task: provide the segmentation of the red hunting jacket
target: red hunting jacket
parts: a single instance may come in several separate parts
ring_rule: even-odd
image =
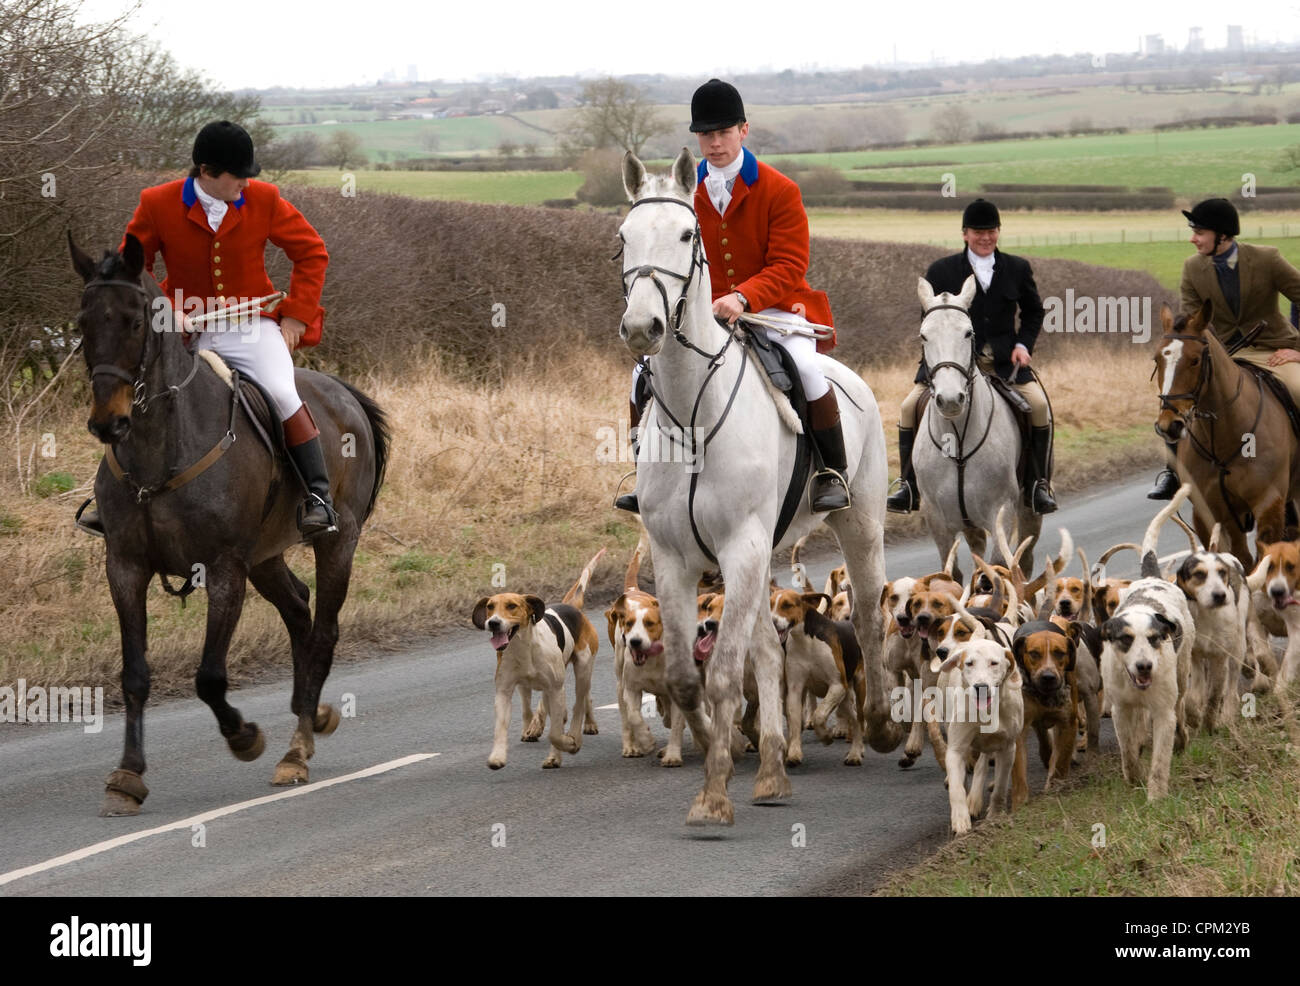
[[[219,230],[213,233],[194,189],[194,178],[186,178],[145,189],[126,231],[138,238],[144,249],[146,271],[152,270],[156,253],[161,252],[168,273],[161,290],[173,301],[178,290],[184,299],[198,298],[206,313],[238,299],[266,296],[275,290],[263,264],[267,240],[284,251],[294,265],[288,293],[271,318],[292,317],[308,326],[299,345],[313,346],[320,342],[324,315],[319,303],[329,256],[320,235],[272,184],[251,180],[240,199],[230,204]]]
[[[758,161],[750,151],[742,148],[743,160],[724,218],[705,190],[706,162],[699,163],[694,201],[701,228],[714,300],[732,291],[741,291],[755,313],[771,307],[801,313],[808,321],[833,326],[827,294],[812,290],[806,279],[809,262],[809,226],[798,185],[775,169]],[[836,338],[817,341],[817,350],[824,353],[834,347]]]

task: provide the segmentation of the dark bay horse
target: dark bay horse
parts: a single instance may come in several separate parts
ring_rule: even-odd
[[[1163,334],[1156,354],[1154,375],[1162,405],[1155,429],[1166,441],[1177,442],[1177,469],[1183,481],[1193,484],[1194,525],[1203,545],[1209,543],[1215,522],[1231,540],[1231,550],[1248,572],[1254,567],[1247,537],[1254,520],[1259,540],[1270,542],[1286,539],[1286,505],[1300,494],[1300,453],[1286,412],[1276,396],[1251,373],[1237,365],[1217,337],[1210,321],[1211,305],[1208,299],[1199,311],[1175,320],[1167,305],[1161,312]]]
[[[383,479],[390,438],[386,417],[373,401],[334,377],[300,368],[295,373],[299,394],[311,407],[320,431],[338,517],[338,530],[313,540],[317,581],[316,612],[312,619],[308,588],[285,564],[283,551],[300,541],[295,511],[303,496],[297,477],[258,440],[242,411],[236,417],[228,384],[187,349],[153,278],[142,274],[143,254],[139,242],[129,235],[121,254],[107,253],[98,264],[68,238],[74,266],[85,283],[78,323],[93,390],[89,431],[107,445],[126,476],[118,479],[105,456],[96,476],[95,493],[107,538],[106,572],[121,631],[123,660],[122,685],[126,711],[125,748],[119,767],[109,775],[101,815],[136,814],[148,791],[144,784],[143,716],[151,682],[146,656],[146,590],[155,573],[201,581],[208,594],[206,634],[195,686],[199,697],[211,708],[233,754],[241,760],[255,760],[266,745],[260,729],[227,702],[226,654],[243,606],[248,581],[278,609],[290,635],[294,675],[291,709],[299,720],[288,751],[275,769],[272,784],[306,783],[316,732],[331,733],[340,721],[336,709],[319,701],[338,637],[338,613],[345,599],[360,529],[370,514]],[[185,482],[168,489],[168,481],[190,472],[210,456],[217,457]]]

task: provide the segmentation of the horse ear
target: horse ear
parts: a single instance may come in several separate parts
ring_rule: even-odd
[[[928,309],[932,306],[934,299],[934,292],[932,287],[925,277],[918,277],[918,286],[917,284],[918,297],[921,302],[923,309]]]
[[[688,196],[693,195],[697,182],[697,174],[694,159],[687,147],[683,146],[673,165],[672,172],[674,179]]]
[[[1170,334],[1173,330],[1174,320],[1172,310],[1166,302],[1161,308],[1160,317],[1162,329],[1165,334]]]
[[[629,151],[624,156],[622,167],[622,173],[624,188],[630,200],[634,201],[645,180],[646,174],[646,169],[636,155]]]
[[[957,298],[961,305],[968,310],[975,296],[977,285],[976,279],[973,274],[967,277]]]
[[[144,265],[144,255],[143,248],[139,240],[132,234],[127,233],[121,255],[129,278],[134,280],[140,276]]]
[[[93,259],[79,248],[75,243],[71,230],[67,230],[67,237],[74,269],[82,278],[84,282],[88,282],[95,275],[95,265]]]

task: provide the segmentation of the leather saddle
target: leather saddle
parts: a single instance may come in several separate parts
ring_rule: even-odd
[[[1240,360],[1234,360],[1239,367],[1250,372],[1263,383],[1265,387],[1271,391],[1286,412],[1295,437],[1300,441],[1300,411],[1297,407],[1289,391],[1281,380],[1266,367],[1257,365]]]

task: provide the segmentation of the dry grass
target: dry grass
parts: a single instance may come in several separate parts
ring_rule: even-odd
[[[493,573],[502,572],[506,585],[556,597],[567,589],[590,556],[603,545],[611,550],[593,580],[593,600],[615,590],[637,535],[633,520],[610,507],[617,483],[630,464],[598,461],[600,430],[625,428],[629,361],[608,350],[587,352],[570,363],[584,372],[545,372],[542,366],[521,366],[501,385],[473,384],[433,362],[404,369],[401,377],[357,380],[388,411],[396,429],[388,480],[359,546],[340,644],[341,656],[367,656],[448,625],[465,625],[474,600],[494,590]],[[37,481],[45,470],[66,473],[78,488],[65,496],[21,496],[10,463],[0,484],[0,541],[6,564],[0,568],[0,619],[7,630],[0,651],[0,682],[112,684],[115,692],[119,665],[119,631],[103,575],[104,543],[74,531],[70,517],[92,480],[101,452],[84,431],[84,407],[70,407],[26,437],[23,450],[46,430],[58,438],[57,460],[35,459]],[[1070,490],[1151,460],[1157,447],[1147,426],[1153,408],[1144,359],[1127,346],[1053,361],[1046,377],[1058,414],[1058,488]],[[156,692],[189,691],[204,631],[205,596],[198,592],[183,610],[154,584],[150,597],[150,657]],[[288,668],[288,643],[275,611],[252,591],[230,654],[232,681],[267,668]],[[880,400],[894,472],[898,405],[909,389],[914,363],[859,367]],[[310,552],[298,547],[288,560],[312,586]],[[919,531],[914,518],[911,525],[890,526],[891,536]]]
[[[981,824],[968,836],[949,844],[923,863],[895,874],[874,891],[881,896],[1295,896],[1300,890],[1300,814],[1295,810],[1300,793],[1300,730],[1293,696],[1282,709],[1273,697],[1260,700],[1257,717],[1230,717],[1214,738],[1198,735],[1172,764],[1170,797],[1149,806],[1144,791],[1123,782],[1117,752],[1101,757],[1090,769],[1072,776],[1059,792],[1035,796],[1013,816],[1012,825]]]

